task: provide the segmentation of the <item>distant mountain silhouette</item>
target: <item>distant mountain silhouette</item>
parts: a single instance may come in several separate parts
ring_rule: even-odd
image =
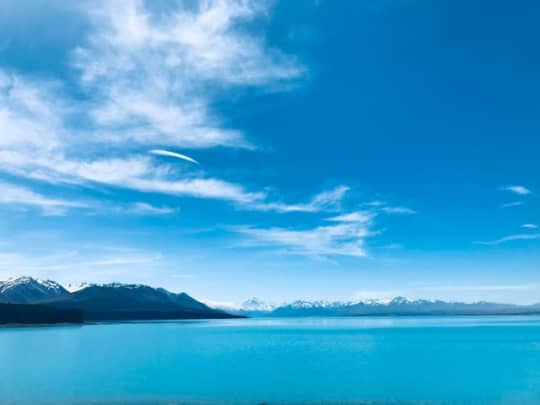
[[[293,304],[280,307],[274,310],[272,314],[276,316],[312,316],[316,315],[333,316],[353,316],[376,315],[479,315],[502,314],[516,314],[539,313],[539,308],[532,306],[520,306],[509,304],[490,303],[486,302],[470,303],[448,302],[437,300],[410,300],[403,297],[396,297],[390,301],[383,303],[374,301],[370,302],[348,303],[334,303],[323,305],[297,305]]]
[[[57,283],[50,281],[41,281],[26,277],[0,283],[0,303],[19,304],[36,304],[60,311],[79,311],[86,321],[140,320],[225,318],[237,317],[221,310],[213,309],[184,293],[177,294],[169,292],[163,289],[140,285],[115,283],[102,285],[87,285],[73,292],[69,292]],[[22,310],[21,307],[12,307],[12,310]]]
[[[299,301],[288,304],[276,305],[269,305],[256,298],[247,301],[238,308],[222,308],[232,313],[250,316],[289,317],[314,316],[380,316],[403,315],[498,315],[540,314],[540,304],[530,305],[519,305],[482,302],[471,303],[449,302],[438,300],[412,300],[402,297],[397,297],[389,301],[371,300],[356,302]]]

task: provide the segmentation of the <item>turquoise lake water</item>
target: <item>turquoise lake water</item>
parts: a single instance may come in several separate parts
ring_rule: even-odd
[[[38,404],[43,403],[192,403],[196,404],[305,403],[423,403],[540,404],[540,317],[399,317],[365,318],[259,319],[90,325],[79,327],[0,328],[0,403]]]

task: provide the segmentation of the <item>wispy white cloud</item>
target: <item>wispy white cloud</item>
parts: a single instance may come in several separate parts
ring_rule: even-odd
[[[179,153],[166,150],[155,149],[150,151],[150,153],[155,155],[172,157],[183,160],[193,163],[197,164],[200,162],[198,162],[194,159],[186,155]]]
[[[391,214],[398,214],[411,215],[416,214],[416,211],[410,208],[398,206],[388,206],[380,208],[383,212]]]
[[[248,247],[266,247],[281,248],[285,253],[321,258],[336,256],[367,257],[366,239],[381,233],[372,229],[376,218],[383,213],[410,214],[408,208],[384,211],[379,204],[374,208],[348,212],[343,210],[341,206],[341,200],[348,188],[342,187],[329,192],[318,194],[310,203],[300,206],[305,208],[304,212],[331,212],[335,209],[339,214],[335,216],[324,218],[322,225],[306,228],[292,228],[274,227],[264,228],[252,226],[233,227],[232,230],[244,236],[241,246]],[[313,202],[331,202],[330,208],[324,204],[318,205]],[[398,248],[402,246],[395,244],[389,244],[386,248]],[[328,225],[329,221],[335,224]]]
[[[137,178],[131,179],[125,184],[130,188],[142,191],[184,196],[189,196],[199,198],[227,200],[243,204],[249,204],[265,198],[266,194],[263,192],[248,192],[240,185],[212,178],[198,178],[182,180],[166,180],[152,179]]]
[[[374,200],[370,201],[363,203],[363,206],[370,207],[376,207],[374,208],[386,206],[388,204],[384,201],[380,200]]]
[[[351,223],[349,222],[356,223],[367,223],[371,221],[375,215],[373,212],[367,211],[358,211],[354,212],[347,213],[326,219],[329,221],[340,222]]]
[[[89,203],[58,198],[52,198],[35,192],[27,188],[20,186],[0,181],[0,204],[5,204],[14,205],[18,207],[35,207],[41,210],[46,215],[61,215],[65,214],[67,210],[75,208],[88,208],[92,207]]]
[[[8,150],[22,150],[28,152],[30,158],[37,156],[31,152],[37,151],[48,152],[57,150],[62,147],[62,136],[61,129],[64,124],[62,120],[63,116],[62,110],[68,106],[62,104],[63,96],[58,90],[58,84],[51,81],[35,81],[0,70],[0,145],[3,151]]]
[[[239,203],[251,203],[265,198],[266,192],[248,192],[240,185],[223,180],[209,177],[202,177],[197,173],[178,173],[169,167],[162,165],[155,165],[147,156],[136,156],[122,158],[107,158],[89,161],[46,159],[40,160],[38,167],[24,160],[11,159],[12,167],[16,173],[24,174],[28,177],[56,184],[73,184],[86,185],[94,183],[121,188],[132,189],[140,191],[181,196],[227,200]],[[2,152],[0,152],[0,162],[2,159]]]
[[[331,190],[320,193],[313,197],[310,201],[303,203],[290,204],[279,202],[261,202],[249,205],[249,208],[264,211],[273,211],[282,213],[295,212],[308,212],[335,211],[339,211],[341,208],[341,203],[346,194],[351,189],[347,186],[342,185]]]
[[[535,240],[540,239],[540,233],[533,233],[529,234],[518,234],[506,236],[492,241],[483,241],[475,242],[476,244],[487,245],[498,245],[506,242],[522,240]]]
[[[361,204],[361,206],[369,209],[370,210],[376,211],[388,214],[412,215],[418,213],[413,209],[402,206],[396,206],[386,201],[380,200],[373,200]]]
[[[99,125],[117,133],[118,128],[122,129],[121,141],[129,140],[146,144],[155,143],[164,145],[205,148],[219,145],[242,147],[249,146],[240,132],[222,127],[209,107],[216,87],[268,86],[298,78],[303,74],[303,69],[294,58],[266,46],[262,37],[256,37],[242,29],[245,24],[261,18],[267,13],[268,2],[227,0],[198,2],[191,6],[183,4],[165,13],[151,10],[141,1],[131,0],[124,2],[102,2],[92,12],[91,19],[94,29],[87,42],[75,51],[76,65],[80,70],[83,85],[90,91],[96,92],[99,96],[91,114]]]
[[[522,228],[531,229],[538,229],[538,225],[530,223],[525,223],[527,224],[522,224],[521,226]]]
[[[319,256],[346,256],[363,257],[367,255],[365,247],[364,238],[368,236],[368,231],[366,227],[355,224],[342,224],[333,226],[322,226],[310,229],[268,228],[238,227],[234,230],[250,238],[245,246],[283,247],[288,253],[299,255],[310,256],[316,257]]]
[[[346,194],[350,189],[350,187],[342,185],[333,189],[319,194],[315,196],[309,205],[318,209],[322,208],[333,209],[341,209],[340,203]]]
[[[315,257],[342,256],[363,257],[368,255],[365,246],[365,239],[371,235],[370,228],[372,224],[372,216],[354,215],[343,218],[336,217],[329,219],[338,223],[334,225],[317,226],[313,228],[297,229],[275,227],[267,228],[261,228],[245,226],[232,229],[248,238],[242,246],[258,246],[283,248],[287,253]]]
[[[527,195],[532,193],[532,191],[525,187],[520,185],[509,185],[511,186],[506,186],[502,188],[502,190],[507,191],[520,195]]]
[[[510,208],[520,206],[524,204],[524,202],[522,201],[515,201],[511,202],[505,203],[501,205],[501,208]]]
[[[227,200],[246,205],[262,201],[267,193],[246,191],[243,186],[210,176],[203,172],[181,172],[164,163],[134,153],[135,150],[172,146],[191,148],[230,147],[252,147],[240,131],[226,127],[210,109],[218,91],[247,86],[267,89],[300,78],[305,70],[294,58],[266,45],[263,37],[244,29],[246,25],[265,17],[269,2],[227,0],[194,2],[191,6],[178,3],[176,9],[149,8],[143,1],[129,0],[125,2],[101,2],[88,14],[91,25],[89,37],[73,53],[75,72],[80,75],[81,90],[85,97],[73,99],[63,92],[61,82],[37,80],[0,69],[0,170],[17,176],[59,184],[72,183],[91,186],[95,183],[150,192]]]
[[[249,204],[246,208],[263,211],[272,211],[281,213],[302,212],[308,213],[327,212],[333,212],[338,213],[344,211],[343,203],[351,188],[345,185],[341,185],[331,189],[320,193],[316,195],[309,201],[302,203],[285,203],[277,201],[272,201],[264,200],[261,195],[261,201]],[[388,214],[416,214],[415,210],[406,207],[398,206],[394,206],[382,201],[374,201],[366,203],[360,204],[360,206],[370,208],[363,211],[359,211],[341,215],[331,220],[356,222],[356,217],[375,212],[382,212]]]
[[[217,97],[230,89],[245,88],[281,90],[305,75],[305,69],[295,58],[267,45],[264,38],[245,28],[267,17],[270,1],[227,0],[175,3],[176,8],[152,8],[142,1],[128,0],[123,2],[98,2],[88,16],[91,28],[88,38],[72,53],[73,71],[79,80],[81,97],[71,98],[59,82],[38,80],[0,69],[0,170],[14,176],[53,184],[58,188],[67,184],[101,189],[112,187],[166,195],[229,201],[241,209],[279,212],[331,213],[336,216],[319,227],[300,229],[244,227],[237,230],[259,244],[286,247],[293,253],[314,256],[346,255],[360,257],[366,255],[365,243],[373,217],[379,212],[394,214],[413,214],[413,209],[372,202],[373,214],[345,213],[342,203],[350,188],[343,185],[321,193],[306,202],[294,203],[275,201],[267,191],[251,190],[245,186],[184,165],[172,165],[162,159],[148,156],[149,150],[171,153],[169,149],[222,147],[255,149],[244,133],[225,124],[212,108]],[[28,189],[13,190],[2,199],[6,205],[22,201],[52,213],[85,206],[85,204],[42,195]],[[143,201],[124,207],[131,213],[165,215],[171,213],[169,207],[155,207]],[[107,204],[97,204],[97,209],[110,208]]]
[[[131,214],[142,215],[168,215],[173,214],[178,211],[174,208],[163,206],[155,206],[147,203],[141,202],[137,202],[128,206],[125,211]]]
[[[36,192],[26,187],[0,181],[0,204],[10,205],[19,208],[23,208],[34,207],[40,210],[45,215],[53,216],[64,215],[73,209],[84,209],[87,213],[96,214],[107,213],[105,214],[117,213],[135,215],[171,215],[179,210],[170,207],[162,206],[156,206],[143,202],[137,202],[124,204],[111,201],[102,201],[91,200],[79,201],[71,199],[53,198]]]

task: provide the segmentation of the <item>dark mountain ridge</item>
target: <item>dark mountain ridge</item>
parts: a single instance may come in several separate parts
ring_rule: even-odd
[[[48,304],[57,308],[68,309],[78,309],[83,311],[88,320],[122,320],[145,319],[174,319],[225,318],[232,317],[223,311],[215,310],[196,300],[184,293],[175,294],[160,288],[156,288],[140,285],[106,284],[108,285],[93,285],[65,296],[49,300]]]
[[[62,285],[50,280],[37,280],[30,277],[19,277],[21,278],[12,279],[2,282],[0,280],[0,303],[27,304],[59,298],[69,295],[69,293]]]
[[[60,311],[79,311],[85,320],[90,321],[190,319],[232,318],[237,316],[228,314],[224,311],[211,308],[184,293],[172,293],[164,289],[141,285],[116,283],[100,285],[88,285],[78,290],[70,292],[56,282],[37,280],[27,277],[0,282],[0,303],[9,304],[31,304],[46,307]],[[22,307],[11,307],[20,311]]]

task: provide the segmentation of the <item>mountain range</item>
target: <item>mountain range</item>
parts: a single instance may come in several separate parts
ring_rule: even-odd
[[[76,287],[72,286],[65,287],[51,280],[39,280],[29,277],[21,277],[0,282],[0,323],[47,323],[97,321],[150,320],[179,319],[201,319],[245,317],[295,317],[318,316],[365,316],[448,315],[515,315],[540,314],[540,304],[522,305],[483,302],[469,303],[419,299],[413,300],[402,297],[397,297],[390,300],[372,300],[340,302],[318,301],[297,301],[279,305],[269,304],[256,298],[245,301],[240,307],[211,307],[191,297],[185,293],[173,293],[161,288],[156,288],[144,285],[115,283],[105,284],[84,284]]]
[[[396,315],[400,316],[411,315],[498,315],[540,314],[540,304],[528,305],[520,305],[486,302],[481,301],[473,303],[451,302],[421,299],[413,300],[402,297],[396,297],[390,300],[372,300],[340,302],[322,301],[299,301],[278,305],[273,305],[256,298],[248,300],[238,307],[221,307],[221,309],[233,314],[248,316],[281,317],[330,316],[387,316]]]
[[[0,323],[21,323],[26,323],[28,314],[36,313],[24,306],[32,306],[41,310],[44,315],[42,323],[47,323],[47,315],[54,319],[61,319],[64,314],[72,320],[74,312],[80,314],[80,318],[85,321],[153,320],[162,319],[183,319],[228,318],[235,317],[239,315],[231,315],[222,310],[211,308],[184,293],[176,294],[161,288],[153,288],[145,285],[112,283],[108,284],[87,284],[82,287],[68,290],[58,283],[48,280],[38,280],[28,277],[15,278],[0,283]],[[20,314],[19,318],[11,316],[13,311]]]

